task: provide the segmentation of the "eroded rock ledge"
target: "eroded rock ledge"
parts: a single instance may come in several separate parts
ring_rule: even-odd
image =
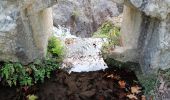
[[[165,19],[167,18],[169,13],[170,13],[170,1],[168,0],[112,0],[115,2],[119,3],[124,4],[130,7],[133,7],[143,12],[147,15],[152,17],[156,17],[160,19]]]
[[[18,61],[24,63],[22,64],[27,64],[31,62],[35,59],[38,58],[42,58],[45,56],[48,37],[53,27],[52,10],[51,8],[47,8],[49,7],[56,3],[56,0],[1,0],[0,3],[0,54],[0,60],[7,61],[6,60],[15,62]]]
[[[144,73],[149,73],[154,70],[161,68],[161,69],[165,69],[170,68],[170,1],[168,0],[117,0],[113,0],[116,2],[120,3],[125,4],[124,11],[122,27],[122,32],[123,52],[120,53],[116,51],[114,52],[122,55],[120,56],[114,56],[116,59],[124,61],[134,61],[139,62],[142,68]]]

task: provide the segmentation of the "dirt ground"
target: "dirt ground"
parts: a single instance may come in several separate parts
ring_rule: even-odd
[[[38,100],[141,100],[141,96],[144,94],[142,92],[135,94],[134,95],[138,98],[134,99],[129,99],[126,95],[132,94],[131,87],[134,86],[140,86],[137,79],[135,75],[132,71],[123,69],[115,69],[109,68],[104,71],[87,72],[79,73],[74,73],[68,74],[67,72],[60,70],[55,71],[53,76],[49,79],[45,79],[47,80],[42,84],[40,84],[31,87],[26,91],[23,89],[12,88],[0,86],[0,100],[26,100],[26,96],[30,94],[34,94],[34,95],[38,96]]]

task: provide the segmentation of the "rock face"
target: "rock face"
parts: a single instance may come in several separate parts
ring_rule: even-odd
[[[35,59],[38,58],[42,58],[45,56],[48,37],[53,27],[52,12],[52,8],[46,8],[53,5],[51,4],[55,4],[56,0],[37,0],[39,1],[31,0],[1,0],[0,3],[0,54],[0,60],[6,61],[20,62],[24,64],[27,64],[31,62]]]
[[[49,34],[52,33],[53,24],[52,11],[51,6],[56,4],[57,0],[1,0],[0,3],[0,57],[0,61],[5,61],[20,62],[24,64],[27,64],[38,58],[40,59],[44,57],[46,53],[47,42]],[[69,26],[73,32],[78,35],[82,34],[82,37],[90,36],[92,32],[94,32],[101,23],[105,19],[109,17],[118,15],[122,7],[108,0],[106,3],[105,0],[94,1],[82,0],[74,1],[70,0],[68,1],[59,1],[58,5],[54,6],[54,14],[55,18],[54,21],[56,26],[59,23]]]
[[[170,1],[168,0],[120,0],[119,3],[124,3],[125,5],[124,10],[124,14],[122,26],[122,38],[124,53],[119,59],[123,59],[126,58],[126,61],[135,61],[139,62],[143,70],[143,72],[148,73],[159,68],[163,69],[170,68]],[[114,0],[115,2],[118,0]]]
[[[96,31],[99,26],[105,21],[111,19],[111,18],[119,15],[123,10],[123,6],[120,5],[115,3],[110,0],[58,0],[58,3],[53,8],[54,26],[63,25],[71,29],[71,33],[77,36],[83,37],[87,37],[92,36],[92,33]]]
[[[104,42],[104,40],[97,38],[69,38],[65,40],[65,41],[67,48],[67,53],[65,58],[63,62],[64,62],[62,68],[70,69],[69,72],[85,72],[101,70],[103,69],[103,70],[107,68],[107,66],[102,57],[101,53],[101,49],[102,45]]]

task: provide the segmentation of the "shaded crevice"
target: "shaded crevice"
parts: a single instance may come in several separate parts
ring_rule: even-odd
[[[148,16],[146,16],[143,12],[142,16],[143,20],[141,25],[140,34],[138,42],[138,49],[140,57],[139,62],[142,67],[145,67],[143,68],[142,68],[144,73],[146,73],[152,69],[153,67],[152,62],[155,57],[157,50],[158,52],[158,48],[157,45],[158,47],[159,34],[158,29],[160,22],[161,21],[156,18],[152,18]]]

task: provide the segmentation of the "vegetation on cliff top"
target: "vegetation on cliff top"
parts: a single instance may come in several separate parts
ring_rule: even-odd
[[[103,23],[101,27],[99,27],[97,31],[94,33],[93,37],[102,38],[107,38],[109,40],[109,44],[112,45],[120,45],[120,40],[119,42],[120,36],[120,28],[115,26],[114,25],[112,22],[106,21],[108,22]]]

